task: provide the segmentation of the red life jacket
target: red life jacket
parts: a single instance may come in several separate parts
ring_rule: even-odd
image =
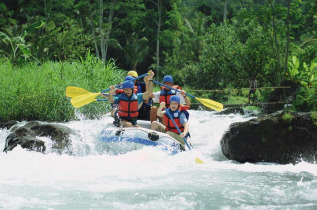
[[[138,102],[137,95],[133,93],[131,97],[128,97],[126,94],[122,93],[119,97],[119,103],[117,112],[120,117],[132,117],[130,118],[137,117],[138,115]]]
[[[118,89],[115,93],[115,95],[119,95],[123,93],[124,92],[123,89]],[[133,93],[137,94],[138,91],[138,87],[136,86],[134,86]]]
[[[176,95],[176,91],[171,89],[170,90],[166,90],[163,85],[161,88],[160,97],[159,99],[160,103],[163,102],[165,102],[167,108],[169,108],[169,100],[171,96]],[[173,85],[175,86],[171,86],[176,89],[180,89],[182,88],[177,85]]]
[[[189,112],[188,114],[187,109],[189,109],[189,106],[185,106],[181,105],[178,109],[173,112],[169,107],[166,111],[167,112],[168,110],[170,114],[175,122],[177,126],[180,130],[182,132],[184,131],[184,127],[180,122],[180,116],[183,112],[184,113],[188,121],[189,117]],[[166,131],[170,131],[175,133],[178,134],[180,134],[179,133],[173,122],[165,112],[164,116],[165,124],[166,124],[165,129]]]

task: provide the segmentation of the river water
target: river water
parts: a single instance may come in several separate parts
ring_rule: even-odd
[[[62,123],[74,130],[79,134],[72,136],[72,151],[74,155],[64,154],[60,155],[49,149],[46,154],[26,151],[19,147],[8,153],[3,152],[5,138],[11,132],[5,129],[0,130],[0,209],[178,209],[317,209],[317,164],[302,162],[295,165],[281,165],[269,163],[262,163],[254,164],[248,163],[242,164],[226,159],[222,154],[220,144],[221,137],[229,127],[231,123],[246,121],[252,118],[238,114],[224,115],[217,115],[213,112],[201,111],[190,111],[190,128],[194,150],[171,155],[167,152],[154,148],[147,148],[119,155],[112,155],[104,151],[102,143],[97,138],[99,133],[106,124],[112,122],[111,117],[105,117],[99,120],[84,120]],[[206,164],[196,164],[195,160],[198,156]],[[48,148],[51,142],[49,138],[43,138]]]

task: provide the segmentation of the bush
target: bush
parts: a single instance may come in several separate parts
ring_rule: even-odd
[[[1,86],[0,93],[0,118],[7,120],[11,119],[20,120],[67,121],[67,120],[76,119],[75,110],[68,99],[65,95],[65,90],[67,86],[78,86],[92,92],[98,92],[107,88],[111,85],[118,84],[124,77],[124,72],[118,70],[111,60],[106,66],[100,61],[89,55],[80,62],[46,62],[39,66],[37,63],[30,63],[22,67],[17,67],[13,65],[8,61],[0,63],[0,82]],[[77,110],[87,117],[92,118],[102,115],[110,109],[109,104],[104,102],[95,102]]]
[[[295,100],[293,104],[295,107],[297,111],[316,111],[317,109],[317,94],[316,87],[314,88],[302,87],[297,91]]]
[[[286,122],[287,123],[291,123],[291,122],[294,117],[291,113],[284,113],[282,117],[285,123]]]

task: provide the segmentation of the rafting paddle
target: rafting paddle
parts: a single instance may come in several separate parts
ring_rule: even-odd
[[[66,89],[66,96],[71,98],[86,94],[90,93],[89,91],[79,87],[68,86]],[[104,94],[102,95],[108,96],[108,94]]]
[[[72,105],[76,108],[79,108],[83,106],[92,102],[96,101],[96,99],[95,98],[101,94],[110,90],[110,88],[107,89],[97,93],[94,93],[87,91],[89,93],[85,93],[81,95],[78,95],[72,98],[71,101]],[[133,79],[132,81],[139,79],[148,75],[148,73],[141,75],[138,77]],[[119,88],[124,83],[128,81],[126,81],[120,84],[115,86],[117,88]],[[79,88],[77,93],[81,91],[84,92],[82,88]],[[67,94],[67,88],[66,90],[66,96]],[[75,92],[77,91],[72,91]],[[69,92],[71,92],[70,90]]]
[[[167,115],[172,121],[174,125],[179,133],[180,134],[182,133],[176,123],[171,115],[170,116],[169,110],[168,108],[165,112]],[[204,162],[198,158],[196,158],[195,161],[197,164],[204,164]],[[192,149],[190,145],[188,143],[185,137],[183,139],[190,151]]]
[[[186,95],[191,97],[202,103],[203,105],[209,108],[213,109],[217,111],[221,111],[223,109],[223,105],[221,103],[214,101],[210,99],[203,98],[199,98],[187,93],[186,94]],[[169,86],[156,81],[152,81],[157,84],[174,90],[180,92],[180,90],[174,88]]]
[[[88,94],[89,92],[89,91],[79,87],[68,86],[66,89],[66,96],[69,97],[76,97],[84,94]]]

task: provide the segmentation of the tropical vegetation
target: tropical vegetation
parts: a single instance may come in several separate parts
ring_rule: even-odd
[[[180,84],[195,95],[207,97],[225,103],[232,92],[193,92],[197,90],[217,90],[244,88],[248,87],[248,81],[251,76],[256,76],[260,87],[277,87],[289,79],[299,85],[293,105],[297,111],[312,111],[317,109],[317,29],[317,1],[291,0],[138,0],[67,0],[63,1],[49,0],[38,1],[16,0],[0,2],[0,98],[0,119],[16,119],[67,120],[76,118],[76,111],[92,117],[98,116],[110,106],[106,103],[96,102],[74,111],[65,95],[65,87],[70,86],[78,86],[91,91],[100,91],[120,82],[128,70],[135,69],[141,74],[150,69],[154,69],[158,82],[166,74],[172,75],[176,83]],[[236,95],[242,94],[238,91]]]

